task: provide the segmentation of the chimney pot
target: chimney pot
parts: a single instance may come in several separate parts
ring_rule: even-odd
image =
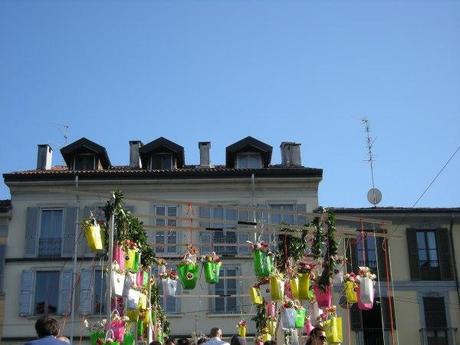
[[[200,152],[200,167],[205,168],[209,168],[210,166],[210,152],[211,142],[199,142],[198,145]]]
[[[140,169],[142,168],[142,164],[139,152],[139,150],[143,145],[141,141],[137,140],[133,141],[129,141],[130,151],[130,167],[136,169]]]
[[[47,144],[40,144],[38,145],[37,166],[37,170],[50,170],[52,166],[52,148]]]
[[[287,167],[298,167],[302,166],[301,157],[300,147],[301,143],[289,142],[282,142],[280,146],[281,150],[282,161],[282,165],[283,165]]]

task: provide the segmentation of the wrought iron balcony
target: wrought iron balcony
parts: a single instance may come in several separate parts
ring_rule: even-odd
[[[49,239],[39,239],[39,241],[38,256],[43,257],[57,257],[61,256],[61,246],[62,240],[59,238],[53,238]]]

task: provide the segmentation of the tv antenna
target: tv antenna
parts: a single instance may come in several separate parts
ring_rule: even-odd
[[[376,139],[372,138],[370,133],[370,129],[369,122],[366,118],[362,118],[362,122],[365,128],[366,136],[366,144],[368,152],[368,158],[366,161],[370,164],[371,176],[372,188],[368,191],[367,196],[368,201],[375,207],[381,202],[382,198],[382,194],[379,189],[375,188],[374,171],[374,161],[375,161],[372,150],[374,144]]]

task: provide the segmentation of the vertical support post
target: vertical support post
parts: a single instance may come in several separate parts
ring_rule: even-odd
[[[111,308],[113,283],[112,280],[112,268],[113,256],[114,234],[114,214],[112,214],[110,219],[109,230],[109,235],[108,262],[108,279],[109,285],[108,283],[107,300],[107,319],[109,323],[111,320],[111,315],[112,311]]]
[[[78,240],[80,232],[80,223],[79,214],[80,204],[80,200],[78,192],[78,175],[75,176],[76,199],[77,203],[76,222],[75,226],[74,247],[73,263],[72,286],[71,309],[71,319],[70,338],[70,342],[73,343],[74,334],[75,314],[75,296],[76,292],[77,270],[77,266],[78,244]]]

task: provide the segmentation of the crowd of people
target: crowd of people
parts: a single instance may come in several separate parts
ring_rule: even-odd
[[[70,344],[70,340],[67,337],[60,335],[60,330],[58,321],[51,317],[45,316],[38,319],[35,324],[35,327],[38,338],[28,342],[24,345],[66,345]],[[195,342],[188,338],[181,338],[177,340],[173,339],[166,339],[164,343],[157,341],[153,341],[148,345],[247,345],[245,338],[235,335],[231,338],[230,343],[229,343],[222,340],[223,332],[221,328],[212,328],[210,332],[209,338],[203,337],[199,339]],[[327,345],[327,342],[325,330],[321,327],[317,327],[312,330],[305,344],[306,345]],[[271,340],[265,342],[264,345],[277,345],[276,341]]]

